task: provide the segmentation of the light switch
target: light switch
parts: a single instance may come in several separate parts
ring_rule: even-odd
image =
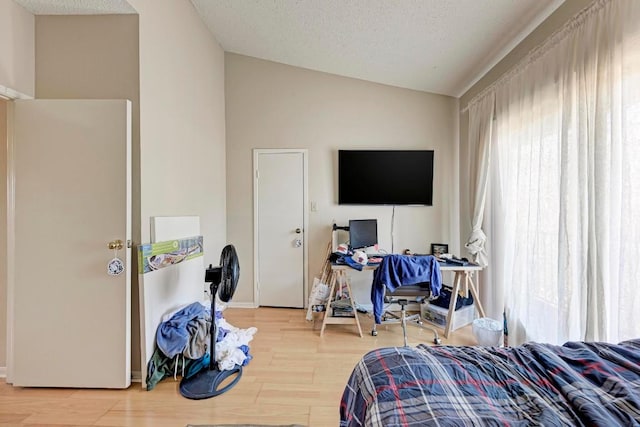
[[[311,211],[313,212],[317,211],[317,202],[313,201],[311,201]]]

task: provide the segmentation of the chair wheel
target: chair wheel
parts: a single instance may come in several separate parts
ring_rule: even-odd
[[[377,332],[376,330],[372,330],[371,333],[372,336],[377,336]]]
[[[434,338],[433,342],[435,343],[433,344],[440,345],[441,343],[441,339],[437,338]]]

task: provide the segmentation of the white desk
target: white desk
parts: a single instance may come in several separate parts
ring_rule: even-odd
[[[441,272],[449,271],[454,272],[454,278],[451,298],[444,331],[444,337],[448,338],[455,314],[455,307],[459,293],[463,293],[467,297],[470,292],[474,299],[474,304],[480,316],[485,318],[485,313],[480,301],[477,283],[473,281],[473,274],[477,271],[481,271],[483,268],[477,265],[460,265],[439,263]],[[356,310],[356,304],[353,298],[353,294],[348,280],[346,280],[346,284],[349,295],[355,316],[354,318],[344,317],[332,317],[329,312],[331,302],[337,289],[336,284],[340,277],[344,277],[348,271],[356,272],[360,271],[354,269],[347,265],[339,264],[331,264],[332,273],[330,283],[329,301],[325,313],[320,334],[322,337],[326,324],[353,324],[357,326],[360,337],[362,337],[362,333]],[[362,271],[369,270],[375,270],[379,265],[368,265],[363,267]]]

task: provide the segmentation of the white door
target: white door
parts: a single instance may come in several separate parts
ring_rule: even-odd
[[[306,171],[307,167],[306,150],[254,150],[254,201],[255,213],[254,217],[255,272],[256,291],[258,306],[303,308],[306,285],[306,244],[305,240],[307,187]]]
[[[9,179],[13,189],[10,193],[10,207],[9,266],[10,329],[9,382],[17,386],[76,387],[91,388],[127,388],[131,378],[130,253],[126,243],[131,237],[130,102],[125,100],[31,100],[13,102],[13,138],[10,146]],[[107,274],[107,265],[116,255],[107,245],[117,239],[125,244],[116,254],[124,263],[125,271],[117,276]]]

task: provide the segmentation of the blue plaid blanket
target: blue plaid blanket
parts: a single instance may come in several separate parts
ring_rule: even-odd
[[[377,349],[366,354],[354,369],[343,394],[340,407],[340,426],[602,426],[640,426],[640,339],[617,344],[570,342],[561,346],[533,343],[511,348],[469,347],[397,347]]]

